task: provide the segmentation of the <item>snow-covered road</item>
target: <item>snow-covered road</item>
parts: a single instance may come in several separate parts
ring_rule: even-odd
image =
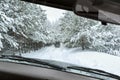
[[[120,57],[115,56],[103,53],[98,52],[86,51],[82,51],[78,48],[73,48],[71,49],[63,47],[57,48],[53,47],[55,46],[49,46],[51,47],[46,47],[34,52],[33,52],[22,54],[22,56],[31,58],[46,59],[51,60],[55,60],[65,62],[79,65],[85,67],[93,68],[103,70],[111,73],[116,74],[120,76]]]

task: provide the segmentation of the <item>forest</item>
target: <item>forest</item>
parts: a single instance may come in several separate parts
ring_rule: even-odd
[[[8,54],[24,53],[37,50],[47,46],[54,45],[56,46],[54,47],[60,47],[60,44],[62,44],[68,48],[79,48],[82,50],[93,51],[102,52],[113,55],[120,56],[120,26],[118,25],[110,24],[106,25],[102,25],[100,22],[92,20],[77,16],[73,12],[67,11],[65,12],[63,17],[62,17],[58,20],[56,22],[52,23],[47,19],[47,14],[45,13],[46,11],[42,9],[40,5],[29,3],[24,2],[19,0],[0,0],[0,47],[0,54]]]

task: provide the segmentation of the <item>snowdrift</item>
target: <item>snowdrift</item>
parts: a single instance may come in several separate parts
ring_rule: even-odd
[[[22,54],[22,56],[32,58],[44,59],[51,60],[60,61],[69,63],[76,64],[80,66],[92,68],[97,69],[104,70],[104,71],[112,73],[120,76],[120,57],[115,56],[104,53],[89,51],[82,51],[78,48],[68,48],[64,47],[56,48],[53,46],[49,46],[51,47],[46,47],[34,52],[33,52]]]

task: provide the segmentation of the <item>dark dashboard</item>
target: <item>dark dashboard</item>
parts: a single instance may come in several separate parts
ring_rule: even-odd
[[[46,68],[38,67],[27,65],[20,64],[8,62],[0,62],[0,80],[99,80],[97,79],[81,75],[70,73],[60,71]]]
[[[21,1],[25,1],[38,4],[50,6],[62,9],[73,11],[73,6],[75,5],[76,1],[77,0],[23,0]]]

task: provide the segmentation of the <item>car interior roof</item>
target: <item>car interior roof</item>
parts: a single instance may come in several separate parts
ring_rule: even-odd
[[[73,9],[74,3],[75,5],[76,0],[23,0],[21,1],[25,1],[38,4],[45,5],[57,8],[68,10],[72,11]]]

